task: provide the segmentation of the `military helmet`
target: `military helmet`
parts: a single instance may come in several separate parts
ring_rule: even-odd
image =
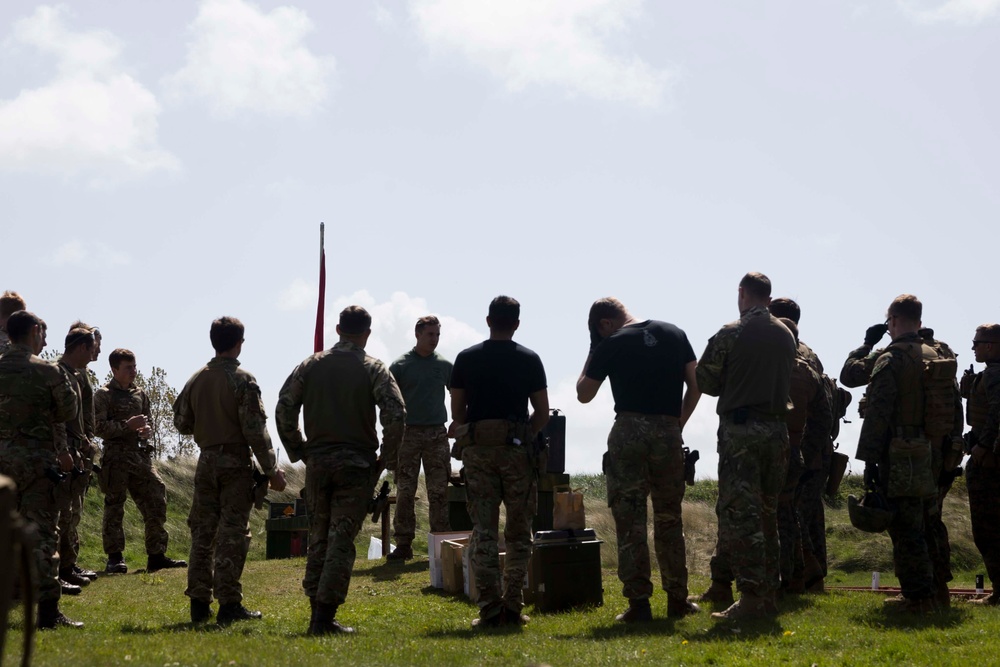
[[[848,510],[851,523],[854,527],[865,532],[880,533],[887,529],[894,515],[894,511],[881,493],[874,491],[869,491],[860,500],[852,494],[848,498]]]

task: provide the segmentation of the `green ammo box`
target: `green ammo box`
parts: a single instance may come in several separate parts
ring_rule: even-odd
[[[600,549],[601,541],[597,539],[594,530],[571,531],[541,531],[536,533],[530,563],[531,574],[530,579],[535,609],[541,612],[557,611],[585,605],[601,606],[603,602],[603,588]]]
[[[283,502],[270,502],[269,517],[265,522],[266,540],[265,559],[273,559],[306,556],[308,541],[309,520],[305,513],[305,503],[297,499],[295,503]]]

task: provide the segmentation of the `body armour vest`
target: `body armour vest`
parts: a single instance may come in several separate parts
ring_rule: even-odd
[[[967,423],[973,429],[978,431],[986,426],[989,410],[984,373],[980,372],[975,377],[967,405]]]

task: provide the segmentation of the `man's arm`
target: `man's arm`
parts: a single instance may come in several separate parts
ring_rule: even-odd
[[[709,340],[707,346],[696,366],[696,385],[702,393],[714,396],[719,396],[724,388],[727,356],[738,333],[737,329],[725,327]]]
[[[697,369],[698,365],[696,361],[690,361],[685,365],[684,372],[684,380],[686,387],[683,399],[680,421],[681,430],[691,417],[700,399],[702,393],[698,386],[697,375]]]
[[[95,392],[94,400],[95,418],[95,427],[96,435],[106,440],[124,438],[132,431],[126,424],[124,420],[115,420],[111,418],[110,412],[111,402],[109,389],[101,388]]]
[[[529,400],[534,412],[529,416],[529,421],[532,432],[537,433],[543,429],[550,419],[549,404],[547,393],[547,389],[541,389],[529,395]]]
[[[577,395],[579,402],[586,404],[595,398],[604,380],[598,380],[587,377],[586,373],[593,357],[593,353],[589,353],[576,385]]]
[[[373,381],[373,396],[378,407],[380,420],[383,430],[382,457],[388,471],[392,471],[396,469],[399,448],[404,432],[406,412],[403,398],[395,379],[382,362],[374,361],[371,370]]]
[[[275,412],[276,428],[281,442],[293,463],[301,460],[304,448],[305,440],[299,426],[299,416],[302,406],[302,400],[304,380],[304,370],[301,363],[290,375],[280,390]]]
[[[247,376],[241,384],[240,390],[237,394],[238,416],[240,422],[242,434],[246,439],[263,473],[269,477],[273,477],[278,473],[276,457],[266,425],[266,413],[262,400],[260,388],[252,376]]]
[[[828,389],[828,383],[818,375],[814,375],[816,383],[816,390],[807,407],[807,418],[801,444],[802,453],[807,469],[816,470],[822,467],[822,455],[830,441],[834,420],[830,393]]]
[[[173,404],[172,408],[174,416],[173,421],[175,428],[180,434],[187,435],[194,435],[195,417],[194,412],[190,402],[190,388],[194,378],[192,377],[185,385]]]
[[[855,458],[870,463],[879,463],[884,456],[891,437],[891,419],[898,391],[893,367],[893,356],[891,352],[885,352],[877,360],[867,389],[868,403]]]
[[[992,367],[987,367],[981,381],[985,383],[985,389],[988,407],[988,412],[985,425],[978,434],[981,446],[992,451],[996,454],[1000,454],[1000,368]]]
[[[870,345],[863,345],[850,352],[843,366],[840,376],[840,383],[849,388],[855,388],[867,385],[871,376],[876,360],[886,351],[882,348],[873,351]]]
[[[466,401],[466,392],[464,388],[458,388],[452,387],[450,392],[451,396],[451,410],[452,422],[449,427],[448,432],[448,437],[455,437],[454,429],[458,426],[467,423],[467,413],[468,407]]]

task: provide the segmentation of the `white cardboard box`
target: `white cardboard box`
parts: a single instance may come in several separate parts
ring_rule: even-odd
[[[443,575],[441,569],[441,544],[446,540],[451,540],[471,536],[471,531],[447,531],[449,532],[428,533],[428,555],[430,563],[430,573],[431,585],[436,588],[444,588]]]

